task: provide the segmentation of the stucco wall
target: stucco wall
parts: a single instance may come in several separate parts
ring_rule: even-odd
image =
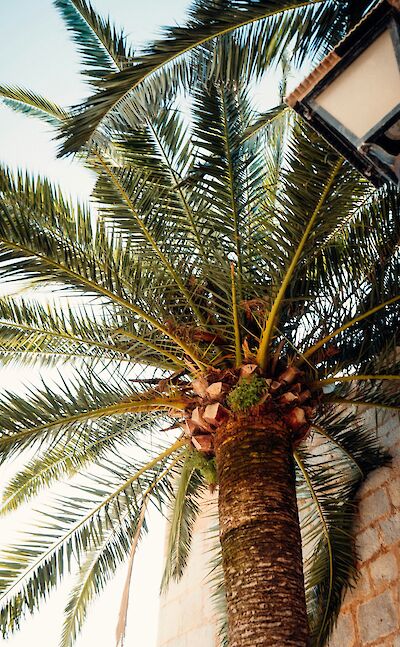
[[[390,450],[393,457],[392,465],[375,471],[363,485],[360,491],[359,518],[357,533],[360,578],[355,589],[346,596],[336,629],[328,647],[400,647],[400,431],[399,416],[390,412],[377,416],[374,411],[366,414],[371,427],[376,429],[382,445]],[[158,647],[218,647],[215,616],[213,612],[207,576],[209,569],[209,542],[210,506],[215,505],[215,497],[209,497],[205,503],[204,510],[196,525],[192,551],[187,570],[180,584],[172,584],[167,595],[161,598]]]

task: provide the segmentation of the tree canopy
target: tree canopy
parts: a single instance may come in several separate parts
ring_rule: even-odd
[[[194,449],[186,427],[198,398],[195,381],[216,371],[235,374],[245,364],[258,366],[262,374],[277,380],[288,366],[299,372],[308,399],[308,436],[295,450],[305,561],[306,592],[313,645],[323,645],[332,628],[344,592],[355,574],[352,529],[356,510],[354,498],[361,481],[387,458],[358,413],[368,408],[400,409],[398,347],[400,219],[397,188],[375,189],[313,131],[282,104],[260,115],[254,109],[251,84],[290,51],[293,65],[321,58],[371,3],[324,1],[313,2],[222,0],[193,2],[187,26],[170,28],[144,52],[134,53],[123,33],[99,15],[86,0],[54,0],[80,50],[94,94],[79,108],[65,109],[29,90],[1,87],[5,104],[57,127],[63,154],[75,152],[97,175],[91,207],[71,205],[49,181],[0,169],[0,278],[9,282],[29,281],[30,292],[0,299],[0,359],[4,363],[58,367],[60,377],[22,395],[4,392],[0,395],[1,461],[26,454],[25,466],[8,483],[0,510],[4,515],[60,481],[71,478],[78,487],[58,496],[39,513],[36,529],[20,543],[4,549],[0,572],[1,622],[5,636],[18,626],[25,613],[35,609],[78,558],[80,573],[68,604],[61,645],[71,645],[83,623],[89,603],[129,553],[133,538],[146,528],[144,508],[150,502],[158,507],[171,506],[169,550],[163,583],[182,574],[188,555],[192,528],[205,487],[216,480],[213,459]],[[43,286],[62,296],[43,305],[36,294]],[[73,374],[63,375],[65,362],[74,367]]]

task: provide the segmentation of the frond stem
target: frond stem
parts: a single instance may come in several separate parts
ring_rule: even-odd
[[[0,447],[11,444],[16,441],[34,434],[40,433],[57,426],[64,427],[71,424],[85,420],[96,419],[112,415],[127,413],[143,413],[155,410],[170,409],[184,410],[186,403],[185,399],[171,398],[155,398],[152,400],[136,400],[131,401],[127,400],[116,404],[89,411],[63,418],[28,429],[23,430],[12,434],[0,437]]]
[[[316,424],[312,424],[311,427],[318,433],[326,438],[331,442],[341,451],[346,455],[350,462],[352,462],[360,473],[362,480],[365,476],[363,471],[354,457],[336,440],[322,427]]]
[[[235,189],[234,167],[232,157],[228,127],[228,118],[226,104],[226,100],[224,88],[221,88],[219,93],[222,105],[225,151],[227,159],[229,182],[229,189],[234,228],[234,241],[236,252],[238,273],[237,280],[239,301],[243,301],[242,284],[242,269],[241,240],[239,226],[239,215],[236,202]]]
[[[71,334],[32,327],[26,324],[12,322],[2,319],[0,321],[0,325],[9,328],[13,328],[23,330],[29,333],[35,333],[50,337],[54,337],[66,340],[72,342],[80,343],[101,348],[105,350],[109,350],[117,353],[128,354],[121,350],[116,346],[112,346],[103,342],[95,341],[88,338],[80,338]]]
[[[400,380],[400,375],[396,375],[386,374],[376,375],[360,374],[358,375],[350,375],[334,377],[319,380],[311,383],[311,386],[316,387],[322,387],[325,385],[332,384],[338,382],[367,381],[370,380],[380,380],[378,381],[387,380]]]
[[[152,132],[162,154],[169,171],[174,184],[174,188],[178,191],[182,205],[195,237],[198,249],[204,261],[208,266],[208,259],[197,228],[192,211],[189,205],[183,190],[182,189],[182,185],[181,178],[179,178],[168,157],[161,140],[153,124],[148,120],[146,120]],[[200,312],[203,326],[206,323]]]
[[[191,44],[177,51],[176,50],[159,64],[152,67],[150,71],[144,74],[136,81],[120,96],[116,99],[99,122],[94,124],[88,132],[87,140],[91,139],[105,117],[134,90],[147,79],[155,74],[165,66],[196,48],[200,47],[206,43],[231,32],[255,23],[267,18],[311,5],[323,4],[327,0],[304,0],[301,2],[296,2],[290,3],[287,7],[266,11],[258,16],[239,22],[233,26],[230,26],[220,29],[212,34],[199,39],[194,45]]]
[[[288,106],[283,108],[279,113],[273,116],[269,119],[261,123],[255,128],[251,131],[251,126],[247,135],[245,132],[243,139],[242,137],[241,144],[246,143],[250,139],[251,139],[259,132],[265,128],[276,120],[280,118],[292,109]]]
[[[379,408],[387,410],[398,411],[400,412],[400,406],[392,405],[388,405],[383,403],[373,402],[368,402],[360,400],[354,400],[343,398],[330,398],[328,402],[330,403],[339,404],[339,405],[343,404],[356,407],[362,406],[368,408]]]
[[[264,371],[267,365],[269,347],[276,319],[286,292],[305,246],[317,218],[324,203],[328,196],[336,178],[344,161],[344,158],[339,158],[331,173],[323,191],[305,230],[279,290],[265,324],[265,326],[261,337],[259,349],[257,355],[257,362]]]
[[[234,265],[235,264],[231,263],[231,277],[232,299],[232,305],[234,326],[235,336],[235,349],[236,367],[240,367],[242,363],[241,339],[239,322],[238,309],[237,298],[236,293],[235,270]]]
[[[147,340],[144,341],[142,337],[138,336],[131,332],[125,330],[121,330],[121,332],[124,336],[141,343],[145,343],[146,346],[167,357],[176,364],[186,369],[186,364],[181,360],[178,359],[175,355],[168,351]],[[126,352],[129,354],[129,351]]]
[[[76,281],[91,288],[95,292],[101,294],[122,307],[133,312],[172,340],[183,350],[187,353],[198,367],[202,369],[204,365],[194,354],[193,350],[185,343],[168,330],[165,326],[161,324],[151,315],[145,313],[142,309],[87,278],[79,274],[73,270],[43,255],[33,251],[29,248],[12,242],[4,238],[0,238],[0,242],[7,246],[39,259],[46,264],[59,270]],[[180,360],[176,357],[175,361],[179,364]]]

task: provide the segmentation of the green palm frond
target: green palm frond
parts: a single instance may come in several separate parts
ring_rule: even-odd
[[[164,570],[161,585],[161,591],[167,590],[171,580],[179,580],[184,572],[190,550],[193,527],[195,521],[200,510],[200,500],[205,488],[204,480],[199,469],[199,458],[192,452],[188,451],[176,484],[175,484],[169,520],[167,545]]]
[[[159,245],[147,226],[143,215],[139,215],[138,210],[134,202],[130,196],[130,192],[126,185],[125,178],[125,173],[122,174],[111,167],[104,158],[97,154],[100,163],[106,174],[114,194],[118,198],[114,201],[118,204],[118,200],[123,203],[124,209],[128,209],[131,219],[135,221],[137,230],[143,237],[146,242],[148,247],[146,251],[156,255],[158,262],[160,262],[177,286],[183,297],[188,303],[200,323],[204,323],[201,315],[196,305],[193,301],[192,296],[182,280],[180,275]],[[175,254],[179,254],[179,250],[175,250]]]
[[[212,541],[210,550],[209,571],[207,581],[211,588],[212,604],[217,617],[218,637],[220,643],[220,647],[228,647],[228,632],[227,611],[226,594],[222,561],[222,553],[220,548],[219,535],[219,527],[218,512],[216,512],[214,522],[212,524],[209,532],[211,541]]]
[[[1,429],[0,442],[1,460],[28,447],[39,447],[43,444],[47,445],[72,436],[85,436],[85,431],[90,433],[97,420],[123,416],[131,412],[140,414],[155,411],[175,409],[182,410],[185,405],[185,399],[178,394],[162,395],[156,392],[137,393],[122,375],[115,373],[112,380],[101,378],[90,373],[85,376],[80,370],[66,382],[60,373],[59,384],[52,386],[44,383],[43,389],[30,387],[27,394],[19,395],[4,392],[0,404],[0,425]]]
[[[344,412],[331,407],[322,415],[316,417],[313,427],[319,437],[319,446],[324,442],[328,453],[328,447],[347,464],[346,470],[350,468],[353,472],[355,480],[360,479],[364,480],[375,467],[378,460],[378,465],[384,464],[388,457],[387,453],[382,450],[377,439],[368,427],[363,424],[360,415],[353,412]]]
[[[118,345],[111,335],[112,331],[122,325],[121,319],[115,319],[111,315],[105,318],[101,309],[85,304],[75,308],[68,304],[58,305],[49,303],[45,306],[39,302],[21,297],[17,299],[5,297],[0,299],[0,362],[5,364],[12,361],[25,364],[43,362],[71,361],[84,358],[91,362],[100,361],[108,362],[129,360],[134,352],[135,362],[140,356],[138,345],[133,344],[129,351],[125,344]],[[145,357],[140,360],[146,362]]]
[[[389,344],[392,350],[396,345],[398,338],[398,330],[395,323],[398,315],[400,304],[400,295],[396,294],[398,287],[394,281],[389,287],[388,295],[374,290],[359,302],[355,316],[351,317],[346,313],[347,309],[354,312],[354,308],[347,297],[346,310],[342,305],[340,315],[341,319],[339,327],[329,332],[312,345],[308,345],[303,354],[303,359],[313,358],[318,351],[333,340],[340,353],[338,361],[351,362],[353,366],[366,367],[371,357],[378,358]],[[365,336],[368,329],[369,337]],[[381,317],[383,311],[385,318]]]
[[[71,554],[77,559],[87,551],[95,549],[110,529],[120,526],[122,515],[129,517],[132,524],[139,513],[143,493],[149,491],[159,475],[165,470],[165,463],[187,442],[181,439],[145,464],[128,462],[124,464],[102,465],[104,475],[91,476],[90,485],[81,488],[82,495],[78,502],[60,496],[54,503],[50,512],[44,510],[47,532],[31,533],[24,549],[24,559],[12,559],[21,552],[21,546],[17,544],[6,549],[3,554],[3,566],[0,570],[0,599],[2,603],[1,622],[5,635],[16,627],[27,611],[32,612],[37,606],[42,597],[46,597],[62,576],[65,569],[71,569]],[[161,480],[157,485],[157,497],[162,499],[165,486]],[[132,477],[132,469],[136,470]]]
[[[339,158],[334,165],[324,184],[318,200],[313,210],[307,213],[307,220],[300,239],[293,247],[293,254],[289,256],[290,263],[286,265],[284,275],[270,312],[265,322],[260,342],[260,345],[257,357],[258,363],[264,368],[266,367],[270,343],[276,320],[278,316],[288,287],[298,264],[304,251],[314,227],[317,219],[330,194],[335,182],[338,182],[338,175],[342,166],[343,160]]]
[[[242,137],[253,116],[253,112],[247,92],[237,85],[225,85],[201,89],[194,93],[193,116],[194,121],[193,138],[197,149],[195,166],[192,172],[194,177],[199,176],[196,185],[208,202],[208,209],[202,224],[204,235],[214,242],[218,235],[218,245],[230,261],[235,261],[238,268],[238,299],[242,300],[245,289],[244,283],[252,268],[249,256],[254,241],[251,237],[262,197],[265,178],[264,161],[260,150],[254,152],[242,148]],[[230,277],[230,266],[226,267]]]
[[[130,518],[128,523],[121,525],[105,534],[101,547],[91,551],[80,569],[77,581],[70,595],[65,611],[65,618],[60,645],[64,647],[69,647],[73,645],[85,621],[88,609],[95,596],[99,595],[107,584],[118,566],[125,559],[130,547],[130,540],[132,529],[135,525]]]
[[[117,143],[114,149],[116,157],[113,161],[116,167],[123,165],[131,170],[130,176],[124,178],[130,185],[128,190],[132,201],[137,204],[143,216],[148,213],[146,221],[155,222],[155,207],[168,218],[163,230],[157,229],[158,239],[162,232],[165,248],[173,240],[175,252],[180,256],[190,256],[194,265],[196,252],[200,254],[203,262],[207,262],[207,247],[199,223],[204,207],[204,201],[192,185],[190,174],[194,158],[193,145],[187,137],[187,126],[178,106],[173,105],[153,110],[148,107],[143,111],[141,127],[135,129],[133,124],[127,124],[127,128],[119,133]],[[107,176],[103,174],[99,178],[94,194],[105,217],[111,219],[114,225],[131,234],[135,234],[135,221],[130,212],[114,206],[114,196],[110,194],[109,206],[104,203],[109,191],[107,184]],[[161,224],[157,218],[158,229]]]
[[[164,93],[166,88],[174,88],[193,80],[192,75],[188,74],[188,67],[185,55],[202,48],[216,39],[233,32],[245,43],[253,41],[257,44],[247,55],[253,59],[245,64],[253,69],[263,69],[272,62],[274,56],[279,57],[287,32],[298,33],[302,35],[297,43],[296,56],[298,60],[311,51],[315,56],[320,48],[320,56],[326,52],[325,48],[334,45],[344,33],[347,25],[347,9],[331,1],[273,0],[248,1],[238,0],[220,0],[216,2],[194,2],[187,25],[180,27],[171,27],[165,30],[164,39],[149,45],[143,56],[135,57],[136,64],[100,82],[98,92],[87,100],[80,112],[76,114],[67,131],[68,137],[63,149],[63,154],[75,152],[91,138],[99,126],[122,123],[124,119],[124,112],[135,110],[135,89],[140,98],[140,91],[151,97],[160,92]],[[265,33],[273,33],[272,53],[265,49]],[[208,74],[215,74],[216,58],[210,61]],[[161,71],[161,83],[157,84],[157,75]],[[168,80],[164,74],[167,69],[169,73]],[[278,32],[281,38],[274,38]]]
[[[288,112],[290,110],[286,104],[280,104],[258,115],[256,119],[251,123],[245,131],[242,138],[242,143],[253,140],[254,138],[266,133],[265,132],[277,119],[281,118],[283,112]]]
[[[136,543],[147,528],[145,515],[150,495],[155,495],[159,504],[161,492],[166,497],[170,489],[167,483],[160,488],[161,484],[181,460],[181,456],[179,455],[158,475],[141,496],[141,506],[134,519],[126,511],[120,519],[118,526],[111,528],[104,535],[101,542],[88,555],[86,561],[80,569],[78,580],[71,594],[65,610],[65,619],[61,641],[61,647],[68,647],[72,646],[86,618],[87,610],[94,597],[100,593],[106,585],[119,564],[124,561],[128,553],[132,551],[132,542]],[[157,485],[161,491],[156,490]]]
[[[133,54],[132,48],[126,44],[126,37],[123,31],[118,31],[112,24],[109,19],[102,18],[94,9],[90,2],[85,0],[54,0],[55,5],[66,23],[68,29],[72,32],[74,40],[77,44],[85,66],[84,73],[94,80],[101,78],[113,71],[124,68],[127,64],[132,64]]]
[[[354,498],[360,484],[377,465],[384,465],[388,460],[388,455],[381,451],[374,432],[363,427],[359,419],[330,411],[318,422],[319,441],[314,452],[299,449],[295,454],[298,471],[298,494],[305,561],[305,581],[312,647],[319,647],[324,645],[334,626],[344,594],[356,579],[355,558],[356,550],[354,545],[353,530],[357,509]],[[342,478],[336,478],[339,471]]]
[[[51,101],[30,90],[17,87],[5,86],[0,86],[0,93],[3,103],[15,111],[30,116],[38,118],[54,127],[58,127],[62,121],[66,120],[68,116],[68,112]]]
[[[319,349],[336,337],[350,328],[353,328],[352,333],[354,333],[358,325],[366,319],[372,319],[373,315],[386,308],[389,310],[391,306],[395,306],[400,300],[400,295],[391,297],[385,300],[382,300],[382,294],[379,294],[380,303],[371,306],[370,299],[368,299],[369,303],[365,309],[365,303],[360,304],[362,308],[360,308],[361,311],[356,314],[356,316],[342,324],[342,325],[329,333],[315,344],[306,350],[303,355],[305,359],[314,355]],[[372,292],[371,297],[375,296]],[[371,326],[371,321],[369,323]]]
[[[320,176],[317,192],[327,179],[334,160],[327,146],[314,135],[315,150],[310,147],[309,133],[300,131],[293,136],[304,143],[294,159],[289,148],[289,158],[284,154],[284,167],[278,174],[285,192],[280,196],[278,187],[271,208],[269,230],[274,226],[276,231],[264,237],[265,259],[275,259],[267,266],[281,293],[275,307],[279,314],[279,330],[293,341],[295,348],[300,342],[300,350],[312,361],[312,336],[326,337],[326,322],[336,323],[339,328],[354,317],[355,307],[365,313],[386,299],[395,298],[398,273],[398,260],[396,254],[399,238],[399,224],[396,191],[389,188],[382,192],[374,192],[345,165],[337,180],[336,188],[319,208],[319,217],[313,206],[305,210],[304,206],[314,199],[312,185],[314,178]],[[343,351],[338,359],[351,362],[379,354],[378,344],[388,337],[378,333],[373,335],[374,345],[361,342],[371,338],[363,324],[351,329],[341,340]],[[282,282],[282,276],[288,277],[289,253],[297,235],[296,229],[304,235],[306,224],[303,217],[307,214],[315,214],[314,227],[308,233],[303,249],[286,289]],[[270,334],[275,334],[272,314],[268,332],[265,336],[266,343]],[[299,336],[299,318],[303,318],[305,335]],[[370,253],[372,249],[379,259],[376,266],[372,265]],[[395,333],[393,320],[388,309],[387,324],[392,325],[391,334]],[[314,153],[314,164],[308,170],[304,152],[310,161]],[[290,177],[293,171],[292,180],[287,184],[286,172]],[[375,320],[384,323],[378,312]],[[364,322],[368,329],[373,319]],[[357,306],[352,296],[357,292]],[[292,331],[296,331],[296,339],[292,338]],[[295,189],[294,173],[298,184]],[[328,293],[331,306],[325,297]],[[344,205],[337,210],[338,203]],[[336,196],[340,187],[340,196]]]
[[[346,404],[352,404],[356,407],[391,409],[394,411],[400,411],[400,395],[397,383],[395,381],[391,387],[389,382],[386,384],[390,385],[382,389],[382,383],[374,381],[357,382],[348,384],[341,384],[335,388],[334,392],[325,397],[330,402]]]
[[[198,365],[202,366],[193,348],[168,330],[166,326],[134,303],[131,258],[127,256],[122,240],[114,237],[110,238],[100,222],[93,237],[90,214],[79,208],[76,213],[64,202],[62,196],[45,182],[19,178],[16,186],[8,172],[3,171],[0,177],[0,208],[2,215],[0,226],[0,258],[2,265],[0,269],[10,282],[29,278],[44,283],[64,283],[88,295],[96,295],[115,307],[137,316],[143,322],[173,341]],[[178,367],[181,362],[176,358]],[[163,321],[167,318],[163,312]],[[142,344],[147,345],[144,338]]]
[[[54,483],[74,476],[93,465],[98,461],[106,461],[116,449],[138,447],[147,452],[145,435],[155,431],[160,417],[153,414],[125,414],[123,418],[99,420],[83,434],[74,435],[63,438],[54,446],[47,447],[36,453],[5,485],[0,506],[0,515],[5,515],[25,504],[35,497],[44,489],[50,488]]]

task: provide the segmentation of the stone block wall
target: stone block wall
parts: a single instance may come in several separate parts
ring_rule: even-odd
[[[393,457],[392,466],[382,468],[372,473],[361,488],[359,498],[359,516],[357,528],[358,566],[360,577],[355,588],[346,595],[335,631],[328,647],[400,647],[400,441],[400,426],[398,414],[388,412],[375,419],[375,413],[368,413],[369,423],[377,429],[378,435],[383,446],[389,449]]]
[[[356,587],[346,595],[337,625],[328,647],[400,647],[400,439],[400,423],[398,414],[389,411],[378,417],[373,411],[366,414],[370,427],[376,429],[382,445],[391,451],[393,458],[392,465],[375,471],[362,486],[359,496],[359,519],[357,529],[357,538],[359,558],[358,568],[360,576]],[[167,594],[161,598],[160,609],[158,647],[218,647],[218,641],[215,616],[210,598],[210,587],[208,583],[210,536],[210,514],[216,503],[215,497],[209,497],[205,502],[203,511],[196,524],[191,555],[186,572],[179,584],[172,584]]]

